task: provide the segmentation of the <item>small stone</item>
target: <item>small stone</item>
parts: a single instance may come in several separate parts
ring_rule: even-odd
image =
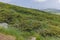
[[[30,40],[36,40],[36,37],[32,37],[32,39]]]

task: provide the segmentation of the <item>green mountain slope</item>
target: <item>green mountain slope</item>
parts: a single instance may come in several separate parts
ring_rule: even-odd
[[[43,11],[52,13],[58,15],[60,15],[60,10],[58,9],[49,8],[47,9],[43,9]]]
[[[35,34],[36,33],[36,35],[38,34],[38,35],[40,35],[45,38],[46,37],[47,39],[46,40],[50,40],[50,39],[53,40],[54,37],[56,37],[57,38],[58,37],[59,38],[60,37],[59,35],[60,35],[60,15],[51,14],[52,13],[45,12],[40,10],[36,10],[36,9],[30,9],[30,8],[19,7],[20,6],[10,5],[10,4],[2,3],[2,2],[0,2],[0,21],[1,23],[8,23],[10,27],[14,27],[20,30],[18,30],[23,32],[28,32],[32,34]],[[45,39],[40,38],[40,36],[38,38],[37,40],[45,40]],[[53,37],[52,39],[50,37]],[[49,36],[47,37],[47,36]],[[48,38],[49,37],[49,39]],[[16,33],[16,32],[15,32]],[[27,34],[28,34],[28,33]],[[26,35],[26,34],[25,34]]]
[[[43,9],[43,11],[46,10],[44,11],[51,12],[60,13],[60,10],[58,9],[49,8],[47,9]]]

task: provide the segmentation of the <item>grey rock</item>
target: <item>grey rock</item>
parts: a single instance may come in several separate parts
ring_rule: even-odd
[[[0,27],[4,28],[8,28],[8,24],[6,23],[0,23]]]

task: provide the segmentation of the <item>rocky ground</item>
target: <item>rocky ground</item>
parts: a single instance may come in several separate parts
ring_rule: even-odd
[[[7,35],[0,33],[0,40],[15,40],[17,39],[13,36]]]

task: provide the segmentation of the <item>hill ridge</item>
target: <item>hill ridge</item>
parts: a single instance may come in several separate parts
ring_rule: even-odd
[[[41,11],[41,10],[37,10],[37,9],[30,9],[31,8],[19,7],[19,6],[11,5],[11,4],[0,3],[0,23],[4,22],[4,23],[7,23],[9,25],[9,28],[4,30],[2,29],[2,31],[0,31],[4,33],[4,32],[8,34],[11,34],[17,36],[17,39],[21,37],[21,40],[24,40],[25,39],[27,40],[27,38],[29,38],[30,36],[34,36],[37,37],[37,40],[40,40],[41,39],[41,40],[43,39],[43,40],[45,40],[44,38],[46,38],[47,37],[47,39],[46,40],[50,40],[52,36],[55,39],[55,36],[58,39],[58,38],[60,39],[59,37],[60,37],[59,35],[60,35],[60,19],[59,18],[60,18],[60,15],[56,15],[49,12]],[[48,39],[50,37],[50,39]],[[10,28],[10,27],[12,27]],[[22,33],[20,34],[20,33]],[[13,28],[13,29],[12,29]],[[1,30],[1,29],[0,29]],[[12,29],[12,30],[11,29]],[[16,34],[16,35],[15,34]],[[41,38],[40,38],[41,37]]]

